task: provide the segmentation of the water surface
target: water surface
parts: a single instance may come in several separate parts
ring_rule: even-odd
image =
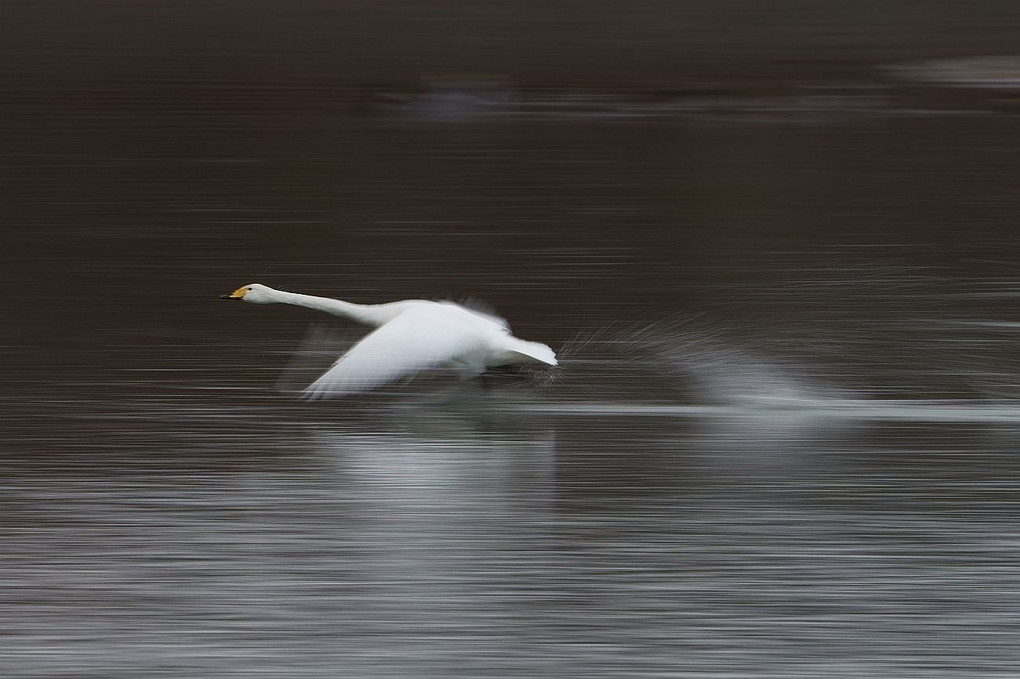
[[[3,386],[2,586],[6,624],[0,670],[7,677],[635,677],[1011,677],[1020,662],[1020,589],[1017,487],[1017,193],[1020,121],[1008,116],[895,113],[831,119],[436,119],[417,115],[361,118],[323,112],[182,113],[156,110],[16,113],[4,118],[2,283],[8,320],[0,328]],[[561,349],[565,369],[551,385],[497,383],[465,398],[436,399],[444,381],[409,384],[357,399],[303,405],[275,388],[315,316],[303,309],[224,304],[217,296],[254,281],[357,301],[476,296],[495,304],[520,335]]]

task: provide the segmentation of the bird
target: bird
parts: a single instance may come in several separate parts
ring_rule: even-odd
[[[358,304],[337,299],[283,291],[252,282],[220,298],[257,304],[291,304],[346,318],[374,329],[335,361],[329,369],[300,393],[309,400],[337,397],[368,391],[382,385],[429,369],[450,365],[464,378],[478,376],[490,368],[528,364],[559,365],[555,352],[545,344],[523,340],[512,335],[508,322],[503,318],[450,301],[435,301],[416,299],[377,304]]]

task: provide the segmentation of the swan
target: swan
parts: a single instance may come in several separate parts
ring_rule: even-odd
[[[301,393],[311,400],[340,396],[369,390],[409,375],[445,364],[452,364],[463,377],[474,377],[493,367],[532,363],[557,366],[557,359],[553,350],[545,344],[523,340],[513,336],[505,319],[448,301],[407,300],[381,304],[357,304],[336,299],[282,291],[254,282],[220,298],[259,304],[292,304],[346,318],[375,329],[341,356],[329,369]]]

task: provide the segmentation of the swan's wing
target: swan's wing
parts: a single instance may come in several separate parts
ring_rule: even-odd
[[[369,334],[339,359],[330,369],[304,390],[303,395],[310,399],[328,398],[367,390],[446,362],[481,346],[484,340],[475,333],[465,331],[463,327],[438,320],[424,313],[404,312],[398,317]]]
[[[508,320],[498,315],[495,309],[492,305],[473,297],[468,297],[458,301],[448,300],[444,300],[439,303],[457,307],[475,316],[486,320],[498,326],[508,333],[511,331]]]

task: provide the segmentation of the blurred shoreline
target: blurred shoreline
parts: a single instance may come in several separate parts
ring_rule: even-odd
[[[1020,108],[1019,5],[1005,0],[983,0],[944,6],[880,2],[814,3],[792,0],[760,3],[749,0],[693,1],[642,0],[624,5],[597,0],[544,3],[481,0],[471,3],[408,3],[401,0],[212,1],[204,3],[73,2],[68,0],[5,3],[0,28],[0,114],[81,111],[323,111],[348,116],[407,115],[426,118],[699,115],[719,113],[981,111],[1016,113]]]
[[[342,117],[459,120],[478,118],[662,117],[831,115],[856,116],[938,113],[1020,113],[1020,56],[907,62],[869,69],[855,77],[746,79],[692,81],[644,87],[622,85],[530,87],[499,75],[431,76],[403,82],[344,85],[310,81],[253,83],[236,80],[197,79],[174,81],[122,79],[86,84],[24,82],[7,85],[2,110],[5,115],[77,112],[254,112],[319,111]]]

